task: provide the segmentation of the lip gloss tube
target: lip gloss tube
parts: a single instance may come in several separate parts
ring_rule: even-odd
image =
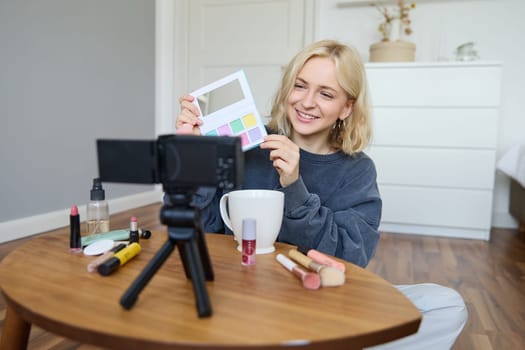
[[[87,265],[87,271],[90,272],[94,272],[97,270],[98,266],[102,264],[111,258],[114,254],[123,249],[128,245],[126,244],[122,243],[117,245],[107,252],[100,256],[95,259]]]
[[[70,210],[70,252],[75,253],[79,253],[82,251],[81,242],[80,219],[78,212],[78,208],[77,205],[73,205]]]
[[[121,266],[127,262],[140,253],[142,247],[137,243],[135,242],[128,245],[127,247],[116,253],[109,259],[100,265],[99,265],[97,269],[100,274],[104,276],[108,276],[109,275]]]
[[[242,246],[242,257],[241,264],[246,266],[255,265],[256,249],[256,220],[252,219],[243,219]]]

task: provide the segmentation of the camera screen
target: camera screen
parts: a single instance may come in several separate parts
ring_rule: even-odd
[[[172,183],[183,186],[197,184],[204,185],[215,185],[217,181],[216,176],[217,149],[215,144],[203,142],[206,139],[202,138],[199,144],[180,142],[168,142],[164,144],[164,161],[160,163],[164,165],[164,171],[160,170],[163,174],[161,177],[165,183]]]

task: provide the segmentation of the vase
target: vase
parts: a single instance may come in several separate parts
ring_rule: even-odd
[[[399,18],[395,18],[390,21],[389,33],[388,38],[389,41],[399,41],[401,37],[401,31],[402,23],[400,19]]]
[[[373,44],[370,47],[370,62],[410,62],[415,60],[415,50],[416,48],[414,43],[402,41],[384,41]]]

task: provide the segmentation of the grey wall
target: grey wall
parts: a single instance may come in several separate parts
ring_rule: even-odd
[[[129,138],[153,138],[155,133],[154,102],[155,2],[150,0],[0,0],[0,222],[68,208],[73,204],[83,205],[88,201],[92,178],[97,176],[95,139],[102,137]],[[153,189],[151,186],[112,184],[104,184],[109,199]]]

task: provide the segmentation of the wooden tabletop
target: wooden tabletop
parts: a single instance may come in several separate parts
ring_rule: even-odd
[[[81,342],[110,348],[133,349],[276,349],[286,345],[301,345],[306,349],[352,349],[375,345],[416,333],[422,316],[411,302],[388,282],[368,271],[347,262],[346,285],[310,291],[303,288],[299,279],[282,267],[274,258],[277,253],[287,253],[291,246],[277,243],[275,253],[256,256],[256,265],[248,267],[240,265],[241,257],[232,236],[207,234],[206,239],[216,280],[206,283],[214,314],[208,318],[198,318],[191,280],[186,279],[178,251],[173,252],[142,292],[132,310],[124,310],[119,303],[120,298],[168,237],[164,231],[154,231],[150,240],[141,240],[142,253],[107,277],[87,272],[86,266],[94,258],[68,252],[69,238],[66,234],[53,234],[35,238],[9,254],[0,264],[0,286],[8,304],[0,348],[12,348],[13,344],[24,344],[24,337],[28,334],[23,325],[34,324],[49,331]]]

